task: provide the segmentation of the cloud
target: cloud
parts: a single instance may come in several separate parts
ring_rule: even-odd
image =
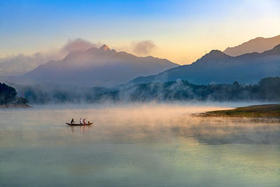
[[[73,40],[69,40],[67,44],[62,48],[62,51],[65,52],[69,53],[79,51],[84,51],[89,49],[93,47],[97,47],[97,45],[82,39],[77,39]]]
[[[69,54],[74,52],[85,51],[89,49],[94,47],[98,47],[102,45],[101,43],[93,43],[83,39],[79,38],[77,39],[71,39],[64,45],[60,48],[54,49],[51,51],[40,51],[32,55],[17,55],[8,57],[0,58],[0,76],[15,76],[20,75],[33,70],[40,65],[44,64],[50,61],[54,61],[63,59],[65,57]],[[153,41],[147,40],[136,42],[131,43],[131,45],[126,47],[124,51],[129,51],[134,53],[138,55],[149,55],[156,47]]]
[[[15,76],[23,74],[30,71],[43,64],[53,60],[59,60],[63,58],[70,53],[80,51],[88,50],[88,49],[93,47],[97,47],[98,44],[94,44],[88,41],[81,39],[73,39],[75,40],[70,40],[63,46],[61,48],[46,52],[38,52],[32,55],[21,55],[23,54],[18,55],[1,58],[0,59],[0,76]]]
[[[147,40],[138,42],[132,44],[132,51],[137,54],[140,55],[147,55],[151,53],[156,47],[156,46],[153,41]]]
[[[8,57],[0,59],[0,76],[15,76],[23,74],[34,69],[40,65],[45,63],[51,60],[55,60],[59,58],[59,57],[58,53],[39,53],[39,52],[32,55],[24,55],[22,54]]]

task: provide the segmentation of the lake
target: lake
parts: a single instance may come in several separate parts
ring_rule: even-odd
[[[38,106],[28,109],[14,109],[0,110],[0,186],[142,186],[153,186],[228,187],[242,186],[247,187],[280,187],[280,123],[273,121],[263,121],[243,119],[209,118],[201,118],[191,115],[194,113],[233,107],[232,104],[180,104],[163,104],[149,103],[147,104],[134,104],[74,105],[58,105]],[[81,117],[94,122],[92,127],[68,127],[65,122],[70,121],[73,116],[77,122]]]

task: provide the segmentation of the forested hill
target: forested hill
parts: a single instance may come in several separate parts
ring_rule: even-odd
[[[69,88],[69,89],[34,87],[22,87],[18,89],[23,96],[33,103],[68,103],[66,102],[75,103],[84,102],[88,103],[103,102],[124,102],[155,101],[187,101],[191,100],[204,101],[265,101],[280,102],[280,77],[265,78],[261,80],[256,84],[250,84],[246,85],[235,82],[231,84],[216,84],[198,85],[185,81],[180,80],[161,83],[148,83],[128,85],[113,89],[99,87],[89,88]]]
[[[155,75],[145,76],[139,77],[131,81],[131,83],[140,84],[140,83],[161,82],[175,81],[179,79],[189,81],[195,84],[207,84],[211,83],[222,84],[228,84],[237,81],[241,83],[247,84],[251,84],[256,83],[261,79],[267,77],[275,77],[280,76],[280,44],[272,49],[261,53],[250,53],[235,57],[229,56],[222,52],[217,50],[213,50],[192,64],[175,67]]]
[[[12,87],[7,85],[4,83],[0,83],[0,107],[7,107],[11,106],[16,107],[22,106],[20,107],[27,107],[27,100],[25,98],[19,97],[17,96],[17,92],[15,88]]]

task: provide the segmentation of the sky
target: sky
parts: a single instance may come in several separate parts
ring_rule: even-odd
[[[280,35],[280,1],[276,0],[199,0],[193,1],[181,0],[76,0],[0,0],[0,57],[22,54],[31,54],[41,51],[50,51],[59,48],[69,41],[79,38],[95,43],[104,43],[113,48],[134,53],[130,46],[140,41],[150,41],[154,44],[148,55],[165,58],[180,64],[189,64],[206,53],[213,49],[223,50],[227,47],[234,46],[246,41],[260,36],[269,37]]]

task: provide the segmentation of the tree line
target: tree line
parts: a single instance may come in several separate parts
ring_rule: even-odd
[[[196,85],[184,80],[171,81],[163,83],[157,82],[123,85],[116,88],[105,88],[101,87],[83,88],[63,88],[36,86],[19,87],[18,90],[22,96],[32,103],[44,104],[49,103],[79,103],[84,102],[88,103],[105,102],[107,101],[112,102],[130,102],[153,101],[188,101],[192,100],[203,101],[276,101],[280,101],[280,77],[269,77],[261,80],[255,84],[241,84],[237,82],[230,84],[216,84],[214,83],[206,85]],[[8,101],[12,99],[10,97],[14,97],[15,93],[14,91],[7,89],[6,93],[10,96],[4,100]]]

